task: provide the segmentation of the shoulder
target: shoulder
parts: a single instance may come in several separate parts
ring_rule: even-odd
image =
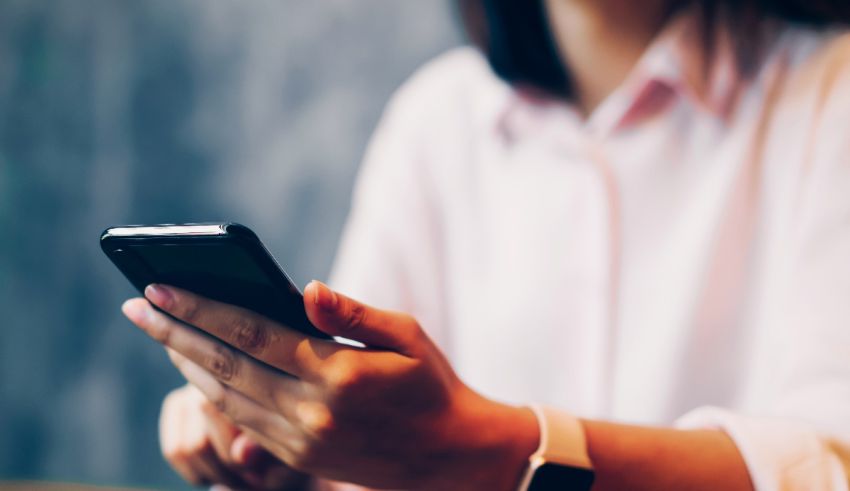
[[[492,118],[494,112],[510,93],[512,89],[494,74],[484,56],[477,50],[471,47],[460,47],[448,51],[423,65],[397,90],[389,102],[386,117],[393,120],[415,120],[422,124],[438,121],[445,122]]]

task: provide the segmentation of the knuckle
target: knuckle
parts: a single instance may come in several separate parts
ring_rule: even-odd
[[[268,330],[265,326],[261,325],[258,321],[247,316],[240,316],[234,321],[233,338],[233,344],[239,349],[253,355],[259,355],[266,349],[269,344],[270,338]]]
[[[186,322],[193,325],[198,321],[200,317],[201,307],[200,302],[194,298],[184,298],[180,304],[182,307],[180,313],[181,318]]]
[[[208,400],[213,406],[216,410],[222,413],[227,413],[229,409],[230,403],[227,391],[224,387],[220,387],[208,395]]]
[[[402,314],[399,319],[400,324],[405,328],[405,330],[410,336],[415,338],[424,336],[424,331],[416,318],[408,314]]]
[[[170,338],[173,331],[171,320],[162,316],[157,316],[153,324],[153,328],[149,331],[152,338],[156,341],[165,346],[169,346]]]
[[[338,393],[346,393],[355,389],[360,382],[360,376],[353,370],[346,371],[341,371],[336,377],[334,385]]]
[[[209,370],[219,379],[225,382],[232,380],[237,375],[239,367],[239,361],[233,351],[221,345],[216,345],[212,354],[208,357],[206,365]]]
[[[357,390],[364,382],[365,376],[358,364],[349,362],[340,362],[333,367],[329,374],[329,381],[332,392],[339,397]]]
[[[215,404],[205,397],[204,399],[199,402],[199,408],[202,413],[206,413],[209,412],[214,411],[217,409]]]
[[[410,329],[414,331],[422,332],[422,329],[417,319],[411,315],[404,313],[401,317],[401,322],[405,325]]]
[[[336,428],[336,422],[333,415],[327,406],[313,403],[315,404],[308,404],[300,405],[297,410],[301,423],[306,434],[314,441],[325,441],[331,438]]]
[[[273,333],[274,338],[269,342],[269,346],[274,345],[275,349],[271,350],[267,353],[267,357],[272,360],[272,364],[279,366],[285,373],[285,367],[297,367],[301,365],[304,359],[307,359],[313,355],[313,345],[310,339],[306,338],[293,343],[289,342],[280,343],[283,338]]]
[[[422,345],[430,343],[428,336],[416,318],[407,314],[403,314],[399,320],[400,324],[403,328],[403,337],[407,345],[415,352],[417,352],[422,349]]]
[[[365,306],[356,302],[349,302],[348,313],[345,322],[345,330],[354,330],[366,323],[367,311]]]

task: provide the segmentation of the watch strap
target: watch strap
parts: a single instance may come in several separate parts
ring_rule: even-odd
[[[540,442],[538,448],[529,460],[529,465],[517,491],[528,491],[536,473],[545,465],[553,465],[575,470],[580,473],[589,474],[592,483],[592,464],[587,449],[587,444],[584,428],[580,420],[568,413],[547,406],[537,405],[528,406],[536,416],[540,432]]]
[[[532,458],[541,458],[547,462],[574,467],[590,469],[592,465],[587,449],[586,435],[582,424],[579,419],[569,413],[546,406],[536,405],[530,405],[531,409],[537,418],[540,429],[540,444]]]

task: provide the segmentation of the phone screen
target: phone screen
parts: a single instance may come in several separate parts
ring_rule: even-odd
[[[297,320],[302,325],[303,306],[301,297],[295,291],[287,290],[285,285],[289,282],[282,278],[275,282],[268,271],[263,270],[252,255],[237,243],[224,240],[211,243],[186,242],[179,244],[155,244],[129,245],[123,248],[143,262],[153,282],[175,286],[218,301],[244,307],[287,323]],[[272,273],[280,273],[275,269]]]
[[[140,257],[149,267],[160,282],[172,278],[184,280],[194,277],[199,279],[214,277],[226,278],[231,281],[247,282],[266,286],[270,288],[274,286],[265,272],[260,269],[248,253],[240,247],[229,243],[219,243],[221,244],[159,245],[155,247],[145,246],[131,246],[127,248]]]

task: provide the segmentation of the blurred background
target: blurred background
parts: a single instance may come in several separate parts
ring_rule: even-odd
[[[160,458],[156,433],[158,409],[165,393],[182,383],[162,350],[120,316],[119,305],[134,292],[98,249],[99,232],[115,224],[237,220],[254,228],[299,284],[327,275],[348,206],[351,185],[368,138],[390,93],[421,63],[462,41],[450,1],[346,0],[143,0],[0,0],[0,368],[0,480],[31,479],[175,489],[186,488]]]

